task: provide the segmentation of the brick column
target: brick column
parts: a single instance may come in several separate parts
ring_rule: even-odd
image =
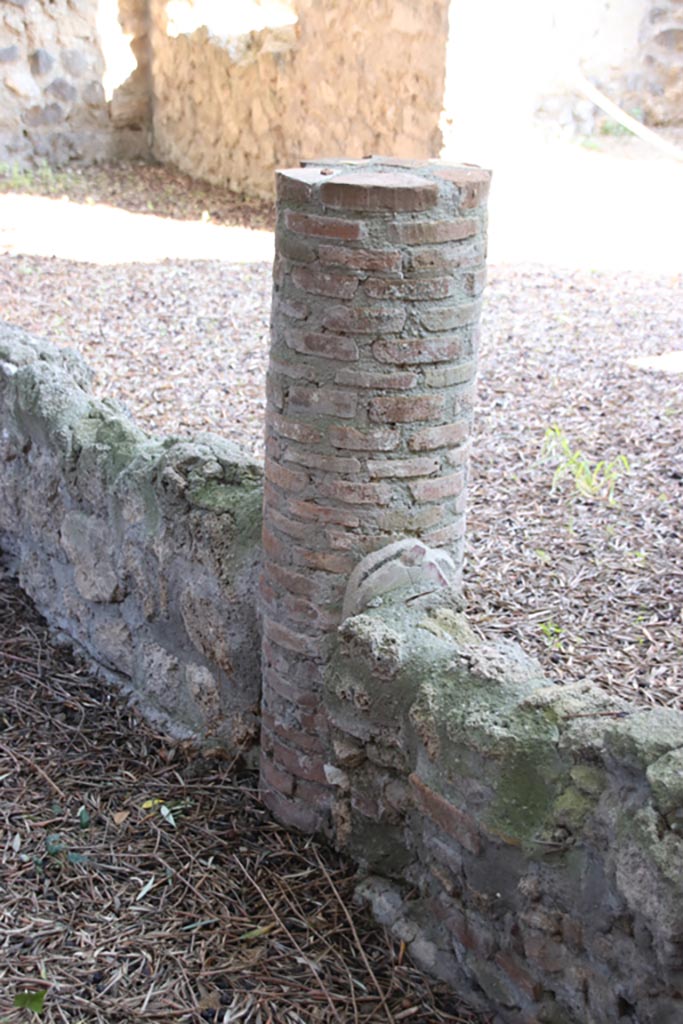
[[[262,598],[264,643],[263,714],[261,777],[264,801],[281,821],[310,831],[325,827],[332,796],[325,767],[330,761],[326,724],[318,706],[326,660],[340,619],[344,591],[352,570],[366,554],[406,537],[448,550],[460,573],[462,562],[468,441],[470,433],[481,292],[485,281],[485,206],[490,174],[482,169],[374,158],[357,162],[325,161],[277,173],[278,211],[272,316],[272,340],[267,392]]]

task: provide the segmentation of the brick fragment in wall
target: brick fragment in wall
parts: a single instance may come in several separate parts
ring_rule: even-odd
[[[368,415],[370,422],[391,424],[421,422],[436,419],[443,415],[445,407],[445,399],[441,394],[427,395],[378,397],[370,399],[368,406]]]
[[[378,362],[383,363],[416,365],[458,361],[469,354],[469,337],[465,334],[454,334],[442,337],[425,336],[395,340],[381,339],[374,342],[373,353]]]
[[[412,791],[418,808],[428,815],[438,826],[472,854],[476,855],[480,854],[482,845],[479,829],[474,819],[428,786],[414,772],[409,779]]]
[[[291,230],[308,237],[345,240],[357,240],[364,237],[362,224],[355,222],[329,217],[319,216],[291,211],[287,211],[285,215],[285,224]]]
[[[376,211],[399,212],[414,212],[428,210],[438,202],[438,188],[433,181],[403,172],[361,170],[335,175],[322,182],[320,189],[320,197],[323,205],[339,209],[368,212]]]
[[[402,253],[398,250],[389,250],[347,249],[341,246],[321,244],[318,249],[319,258],[322,263],[340,266],[361,271],[389,273],[400,273],[402,268]]]
[[[390,225],[388,233],[390,240],[395,243],[410,245],[420,245],[459,241],[472,237],[476,234],[478,226],[476,220],[468,218],[457,220],[431,221],[412,221]]]
[[[385,372],[362,371],[350,369],[343,369],[336,372],[334,383],[360,389],[391,390],[407,391],[414,388],[418,385],[420,377],[415,373],[409,371]]]
[[[285,343],[296,352],[344,362],[354,362],[359,360],[359,349],[358,344],[354,339],[344,336],[336,335],[330,332],[322,333],[291,331],[284,334]]]
[[[309,267],[294,267],[291,272],[291,278],[296,287],[308,293],[342,299],[348,299],[352,298],[358,287],[359,282],[358,278],[345,276],[338,273],[332,273]]]

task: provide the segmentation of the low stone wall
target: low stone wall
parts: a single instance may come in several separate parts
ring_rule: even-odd
[[[90,162],[141,157],[149,153],[149,61],[147,53],[147,0],[121,0],[119,16],[122,31],[131,36],[138,66],[131,79],[115,92],[111,103],[107,102],[102,82],[105,65],[97,26],[98,5],[87,0],[8,0],[0,6],[0,163],[26,165],[41,159],[56,167],[74,159]]]
[[[441,146],[439,123],[443,102],[449,0],[367,0],[361,5],[335,0],[294,0],[297,23],[221,41],[205,27],[173,37],[167,33],[166,0],[151,0],[152,71],[154,86],[154,155],[194,176],[253,194],[271,197],[275,166],[294,166],[300,159],[317,155],[359,157],[374,153],[420,158],[437,156]]]
[[[50,623],[64,630],[133,695],[148,715],[179,736],[190,736],[206,746],[232,751],[255,737],[260,691],[260,634],[255,599],[260,552],[262,471],[231,445],[208,433],[191,440],[150,438],[113,402],[95,400],[89,393],[90,373],[80,358],[7,325],[0,325],[0,546],[18,571],[20,582]]]
[[[372,872],[361,892],[379,918],[406,942],[411,957],[461,991],[497,1008],[497,1021],[513,1024],[608,1024],[635,1019],[642,1024],[673,1024],[683,1019],[683,840],[683,717],[678,712],[632,707],[587,684],[549,685],[539,668],[511,642],[477,640],[462,616],[449,608],[424,605],[408,588],[380,606],[345,621],[326,685],[325,710],[331,723],[335,758],[325,771],[338,793],[334,814],[337,841]]]

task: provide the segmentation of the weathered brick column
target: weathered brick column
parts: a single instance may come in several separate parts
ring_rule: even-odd
[[[463,550],[466,472],[476,360],[480,297],[485,278],[485,207],[490,175],[481,169],[375,158],[357,162],[327,161],[279,172],[271,352],[267,394],[262,596],[264,641],[263,718],[261,776],[264,800],[279,820],[311,831],[325,826],[331,798],[327,729],[318,705],[326,659],[340,619],[345,588],[352,570],[364,556],[402,538],[416,538],[433,547],[446,548],[455,562],[457,586]]]

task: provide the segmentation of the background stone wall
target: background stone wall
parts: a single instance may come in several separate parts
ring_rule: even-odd
[[[631,105],[641,103],[648,122],[663,125],[683,125],[683,3],[679,0],[652,0],[641,24],[640,35],[641,73],[631,85],[626,98]]]
[[[411,158],[438,156],[442,143],[440,128],[448,64],[447,115],[457,152],[477,152],[467,140],[483,130],[501,132],[521,114],[538,110],[558,123],[591,134],[605,119],[575,88],[579,68],[627,109],[655,125],[683,125],[683,4],[674,0],[527,0],[520,10],[475,0],[369,0],[361,6],[338,0],[269,0],[272,7],[291,5],[291,23],[244,33],[251,7],[267,21],[267,0],[228,8],[206,0],[122,0],[6,0],[0,7],[0,162],[26,164],[43,158],[51,163],[154,156],[200,178],[252,195],[272,196],[274,167],[295,165],[300,159],[323,156],[361,157],[376,153]],[[135,66],[125,81],[117,81],[111,96],[105,57],[116,34]],[[221,35],[212,29],[215,22],[234,23],[234,36]],[[178,11],[183,11],[187,30],[178,30]]]
[[[361,157],[376,153],[420,158],[438,155],[441,145],[439,122],[443,102],[449,0],[368,0],[361,5],[338,1],[295,0],[296,24],[254,32],[224,43],[205,27],[173,38],[166,33],[166,0],[151,0],[154,97],[154,151],[159,160],[171,162],[194,176],[253,194],[272,196],[274,167],[294,165],[304,157],[330,156]]]
[[[45,618],[77,641],[105,671],[131,692],[146,714],[173,733],[228,752],[256,738],[260,684],[260,635],[255,599],[260,552],[262,471],[231,445],[209,434],[192,440],[152,439],[137,429],[122,407],[94,399],[89,393],[90,373],[80,358],[7,325],[0,325],[0,547]]]
[[[327,678],[325,710],[331,724],[335,756],[325,775],[337,788],[336,839],[372,873],[359,892],[420,965],[497,1013],[495,1020],[509,1024],[611,1024],[636,1020],[642,1024],[675,1024],[683,1019],[683,839],[683,716],[678,712],[633,707],[588,684],[551,685],[543,679],[540,667],[511,642],[477,639],[462,616],[446,607],[420,605],[408,587],[380,607],[348,619],[341,627],[339,648]]]
[[[132,38],[140,64],[132,79],[108,104],[103,86],[104,61],[97,23],[98,5],[90,0],[7,0],[0,7],[0,162],[24,165],[41,159],[58,166],[74,159],[91,162],[148,155],[149,89],[146,37],[146,0],[121,0],[121,26]]]

